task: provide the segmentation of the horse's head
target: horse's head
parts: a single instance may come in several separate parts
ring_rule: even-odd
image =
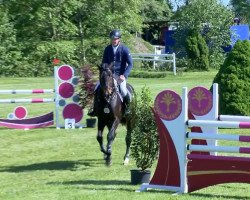
[[[112,63],[109,65],[105,63],[101,65],[99,69],[100,71],[100,85],[104,94],[106,99],[109,99],[113,94],[115,90],[115,86],[113,76],[113,63]]]

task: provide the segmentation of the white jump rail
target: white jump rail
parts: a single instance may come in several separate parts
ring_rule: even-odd
[[[232,121],[223,121],[207,120],[188,120],[187,123],[188,126],[191,127],[197,126],[201,127],[205,126],[208,127],[212,127],[229,128],[240,128],[244,129],[245,128],[249,129],[250,127],[250,122],[246,122]]]
[[[35,89],[31,90],[0,90],[0,94],[36,94],[49,93],[53,93],[56,91],[53,89]]]
[[[0,99],[0,103],[44,103],[55,102],[55,99],[53,98],[32,98],[30,99]],[[34,89],[32,90],[0,90],[0,94],[40,94],[55,93],[55,90],[53,89]]]
[[[31,99],[0,99],[0,103],[46,103],[55,102],[55,99],[51,98],[33,98]]]
[[[173,72],[175,76],[176,74],[176,60],[175,53],[169,54],[158,54],[142,53],[131,53],[133,60],[143,61],[147,61],[162,62],[172,62],[173,64]],[[154,68],[155,70],[155,65]]]
[[[219,115],[218,120],[225,121],[237,121],[246,122],[250,122],[250,116],[240,116],[226,115]]]
[[[202,134],[195,132],[187,132],[187,138],[192,139],[209,139],[224,140],[233,141],[246,142],[250,142],[250,136],[241,135],[227,134],[219,134],[203,133]]]
[[[250,154],[250,148],[246,147],[232,146],[220,146],[204,145],[193,145],[189,144],[188,146],[187,144],[187,150],[190,151],[208,152],[222,152],[233,153],[237,153]]]

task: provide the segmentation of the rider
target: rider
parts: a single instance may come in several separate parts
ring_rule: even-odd
[[[103,63],[111,64],[113,61],[114,65],[114,69],[113,74],[118,83],[126,108],[125,114],[129,113],[128,106],[130,102],[130,97],[127,90],[126,85],[126,80],[128,77],[132,68],[133,68],[133,63],[131,55],[128,47],[122,44],[121,43],[121,34],[119,30],[112,30],[109,35],[109,36],[111,40],[111,44],[106,47],[104,51],[102,62]],[[89,116],[96,116],[96,94],[94,97],[94,103],[93,110],[88,113]]]

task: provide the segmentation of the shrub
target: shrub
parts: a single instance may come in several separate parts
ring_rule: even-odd
[[[81,70],[81,75],[79,83],[79,93],[78,91],[79,98],[79,102],[82,107],[82,108],[86,108],[86,107],[91,105],[93,100],[94,94],[95,82],[94,78],[94,74],[92,70],[92,66],[90,65],[84,65]]]
[[[158,133],[157,135],[156,124],[153,114],[151,110],[152,102],[151,96],[149,88],[144,87],[141,92],[140,97],[136,101],[137,104],[136,108],[135,127],[132,133],[131,156],[135,159],[137,167],[144,171],[152,166],[153,162],[156,158],[158,154],[159,144]]]
[[[215,83],[219,83],[220,99],[220,112],[224,114],[246,115],[250,115],[250,41],[238,41],[232,50],[229,54],[222,66],[220,67],[219,71],[213,81]]]
[[[186,40],[186,44],[185,44],[187,55],[190,60],[191,68],[201,70],[208,70],[209,68],[209,50],[207,45],[204,39],[201,35],[201,34],[195,31],[191,31],[188,36]]]

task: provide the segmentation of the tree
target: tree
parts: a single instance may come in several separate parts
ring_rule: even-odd
[[[190,32],[187,37],[186,42],[186,50],[188,57],[190,60],[191,68],[192,68],[200,70],[208,70],[209,68],[209,51],[206,43],[204,39],[199,32],[194,31],[190,31]]]
[[[76,0],[64,1],[66,0],[24,0],[20,1],[16,0],[10,0],[6,1],[4,0],[3,4],[9,12],[10,18],[16,31],[16,40],[22,51],[23,60],[27,60],[26,67],[27,67],[26,71],[29,75],[38,76],[50,75],[53,73],[52,60],[56,57],[65,63],[70,63],[73,65],[77,63],[76,50],[77,42],[76,38],[78,34],[77,28],[71,20],[70,18],[74,12],[76,7]]]
[[[187,5],[189,4],[190,0],[170,0],[171,4],[177,8],[177,10],[181,8],[182,6]]]
[[[120,29],[122,33],[123,42],[128,43],[131,37],[131,33],[140,32],[142,27],[142,17],[139,15],[141,4],[144,0],[118,1],[97,0],[95,1],[90,0],[86,0],[84,6],[79,10],[83,14],[81,19],[84,26],[82,29],[83,33],[85,39],[84,46],[86,61],[95,64],[100,64],[103,51],[104,47],[110,42],[108,37],[109,33],[112,29]]]
[[[230,0],[230,4],[231,4],[235,13],[236,18],[237,16],[244,24],[244,22],[250,24],[250,1],[248,0]]]
[[[172,11],[171,13],[169,2],[165,0],[155,0],[151,1],[144,1],[141,7],[141,13],[144,22],[159,21],[163,20],[165,21],[169,20],[172,14]]]
[[[0,6],[0,75],[3,76],[14,76],[16,73],[16,68],[19,66],[21,58],[21,52],[20,52],[18,47],[16,44],[16,33],[12,23],[9,20],[9,18],[7,10],[1,5]],[[26,74],[21,74],[24,75]]]
[[[249,94],[250,88],[250,41],[248,40],[242,41],[238,40],[232,50],[229,54],[224,63],[221,67],[215,78],[213,82],[219,84],[220,102],[219,101],[220,108],[220,112],[224,114],[246,115],[250,115],[250,92]]]
[[[115,28],[121,29],[123,36],[123,42],[130,42],[131,34],[141,30],[142,24],[142,18],[140,14],[141,3],[145,0],[132,0],[127,2],[123,1],[109,0],[98,0],[94,1],[90,0],[2,0],[1,4],[5,9],[9,17],[9,21],[16,34],[12,36],[16,41],[14,45],[20,47],[23,63],[19,66],[26,66],[21,72],[34,76],[38,76],[51,75],[53,72],[52,61],[55,57],[61,60],[61,64],[66,63],[78,67],[87,62],[94,64],[100,64],[103,49],[109,41],[108,36],[109,32]]]
[[[179,22],[179,26],[175,35],[178,48],[182,48],[185,43],[186,37],[190,29],[191,30],[195,30],[198,32],[200,32],[208,45],[210,54],[210,58],[214,59],[219,55],[220,55],[222,51],[221,46],[228,45],[230,40],[230,31],[229,27],[231,23],[233,18],[232,16],[232,12],[222,5],[217,2],[217,0],[191,0],[186,6],[182,6],[174,15],[173,19]]]

